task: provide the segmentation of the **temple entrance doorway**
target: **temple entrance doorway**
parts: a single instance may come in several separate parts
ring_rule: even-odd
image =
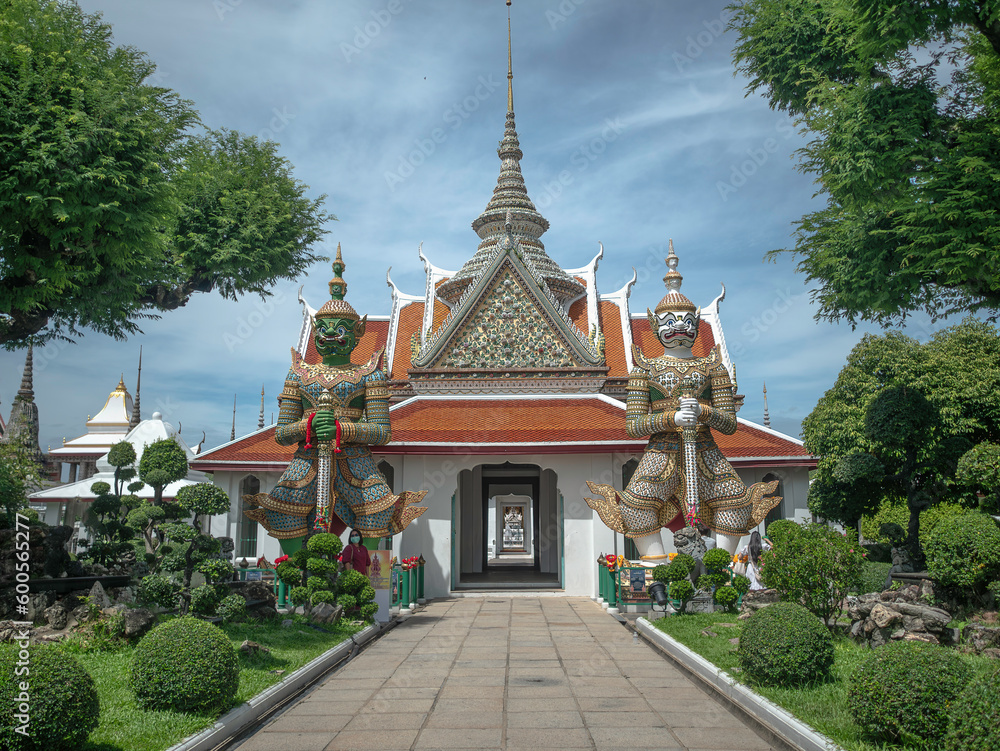
[[[456,590],[562,589],[562,509],[554,472],[535,465],[506,463],[495,465],[484,464],[461,472],[453,508],[453,565],[452,588]]]

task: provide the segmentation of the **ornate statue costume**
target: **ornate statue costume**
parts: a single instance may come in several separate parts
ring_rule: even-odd
[[[280,413],[274,440],[281,445],[298,444],[293,459],[272,492],[244,497],[247,517],[260,522],[271,536],[283,540],[303,537],[311,531],[342,533],[349,525],[369,539],[398,533],[427,509],[411,505],[421,500],[427,491],[393,494],[375,464],[369,447],[387,444],[391,438],[386,377],[381,368],[382,350],[377,351],[365,366],[350,363],[350,355],[365,329],[366,318],[362,319],[343,298],[347,288],[341,276],[344,266],[339,245],[333,268],[336,276],[330,283],[331,298],[314,316],[315,344],[324,362],[314,365],[305,362],[293,348],[292,361],[279,402]]]
[[[646,544],[651,558],[662,554],[660,528],[676,525],[680,514],[690,526],[701,522],[728,539],[719,546],[735,549],[740,537],[761,522],[781,500],[773,494],[778,482],[745,485],[719,450],[711,434],[712,428],[730,436],[737,428],[734,400],[735,390],[717,344],[705,357],[694,357],[690,350],[697,336],[700,313],[680,291],[681,275],[676,271],[677,259],[671,243],[666,282],[668,293],[657,306],[655,314],[647,311],[651,327],[667,352],[661,357],[647,358],[633,346],[634,368],[629,378],[626,417],[628,434],[635,438],[649,436],[647,447],[627,487],[619,492],[609,485],[587,482],[598,499],[585,499],[609,528]],[[688,487],[692,479],[697,488]]]

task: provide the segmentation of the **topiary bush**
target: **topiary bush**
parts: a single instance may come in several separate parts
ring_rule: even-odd
[[[297,606],[302,605],[309,601],[310,593],[308,589],[303,586],[292,587],[289,592],[288,597],[292,604]]]
[[[137,591],[137,598],[140,603],[159,606],[167,610],[176,606],[179,591],[179,587],[163,574],[150,574],[142,578]]]
[[[75,751],[84,745],[89,735],[98,726],[100,710],[99,699],[94,681],[73,656],[54,646],[28,646],[30,678],[15,675],[16,666],[20,659],[19,648],[7,646],[0,649],[0,705],[5,709],[0,715],[0,748],[12,751]],[[21,707],[19,682],[30,681],[30,699],[26,707]],[[25,724],[25,718],[18,715],[26,715],[30,720],[28,724],[28,737],[16,732],[16,728]]]
[[[706,568],[710,570],[722,571],[730,568],[732,561],[732,556],[725,550],[721,548],[713,548],[704,553],[702,560]]]
[[[336,603],[343,607],[344,611],[349,611],[357,607],[357,599],[355,596],[347,594],[342,594],[337,597]]]
[[[239,667],[236,651],[224,632],[215,625],[190,616],[171,620],[156,627],[140,641],[136,648],[129,679],[138,704],[145,709],[172,709],[182,711],[204,711],[225,709],[233,703],[239,685]]]
[[[365,586],[369,586],[369,579],[359,571],[353,570],[342,573],[338,580],[338,589],[343,593],[351,594],[357,596]]]
[[[780,602],[757,611],[746,621],[740,638],[737,654],[742,672],[750,679],[765,685],[797,685],[825,680],[829,677],[834,659],[834,651],[831,633],[815,615],[800,605],[789,602]]]
[[[984,675],[971,682],[954,705],[950,714],[949,729],[943,741],[944,751],[996,751],[1000,746],[1000,669],[990,674]]]
[[[845,597],[860,585],[864,551],[854,540],[822,524],[811,523],[798,526],[797,532],[787,535],[769,551],[763,554],[760,561],[761,577],[766,587],[777,589],[782,600],[802,604],[831,628],[842,611]]]
[[[670,598],[681,602],[681,609],[683,610],[687,601],[693,597],[695,593],[695,589],[691,582],[686,578],[671,582],[669,586],[669,596]]]
[[[246,601],[243,596],[234,593],[223,598],[221,602],[216,609],[216,613],[225,623],[236,622],[241,622],[245,620],[247,615],[246,606]]]
[[[882,591],[891,567],[891,563],[882,563],[866,560],[863,565],[861,580],[857,591],[862,594]]]
[[[855,722],[865,735],[871,738],[895,743],[912,741],[918,744],[932,744],[942,738],[948,729],[949,708],[961,694],[971,675],[971,670],[957,653],[938,646],[915,642],[902,641],[891,643],[877,649],[850,677],[848,688],[848,707]]]
[[[696,562],[694,558],[686,554],[678,554],[669,564],[655,566],[652,573],[653,581],[659,581],[667,584],[687,578],[695,568]]]
[[[296,587],[300,585],[302,580],[302,572],[291,560],[287,560],[280,563],[277,567],[276,572],[281,581],[290,587]]]
[[[739,595],[744,595],[749,591],[751,582],[748,577],[741,575],[735,575],[733,578],[732,585]]]
[[[313,608],[323,603],[334,605],[337,601],[337,596],[332,591],[326,590],[320,590],[313,593],[310,597],[310,603]]]
[[[739,594],[735,588],[727,585],[719,587],[715,590],[713,597],[714,601],[728,611],[734,610],[739,598]]]
[[[1000,575],[1000,528],[990,516],[978,512],[941,520],[929,538],[925,548],[928,573],[934,581],[946,587],[967,588],[979,594],[983,594],[988,583]]]
[[[866,541],[889,544],[890,540],[881,532],[881,525],[888,523],[897,524],[905,530],[908,526],[910,511],[905,501],[894,503],[885,500],[874,515],[861,517],[861,533]],[[940,502],[920,512],[920,529],[919,538],[922,548],[925,548],[935,527],[943,519],[974,513],[976,511],[957,503]]]
[[[307,543],[307,548],[310,553],[331,560],[335,559],[341,552],[343,548],[342,542],[337,535],[329,533],[320,533],[310,537]]]
[[[192,589],[190,595],[190,608],[193,613],[201,615],[209,616],[214,614],[220,601],[220,597],[214,587],[206,584]]]

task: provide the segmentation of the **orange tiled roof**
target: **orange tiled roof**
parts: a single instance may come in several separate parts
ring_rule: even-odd
[[[395,380],[406,380],[408,376],[408,371],[411,367],[411,338],[413,334],[419,332],[422,321],[424,309],[424,302],[406,304],[400,311],[394,355],[391,371],[391,378]]]
[[[468,453],[605,453],[611,451],[641,453],[646,441],[629,438],[625,430],[624,405],[606,397],[588,395],[563,397],[527,397],[451,398],[417,397],[392,408],[392,443],[378,449],[378,453],[415,454],[453,453],[458,450]],[[815,467],[815,461],[801,444],[765,428],[739,420],[737,432],[731,436],[713,433],[718,446],[724,455],[736,464],[778,462]],[[192,462],[192,467],[205,471],[233,468],[282,469],[291,459],[295,447],[280,446],[274,442],[274,425],[232,443],[204,453]]]
[[[599,315],[600,323],[605,339],[605,360],[609,369],[608,378],[627,378],[628,374],[627,361],[625,357],[625,348],[621,322],[621,315],[619,307],[610,301],[600,301],[599,306]]]

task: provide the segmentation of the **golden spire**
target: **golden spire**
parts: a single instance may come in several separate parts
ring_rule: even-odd
[[[506,4],[508,8],[508,95],[508,112],[513,112],[512,73],[511,35],[511,23],[510,12],[511,0],[506,0]]]

